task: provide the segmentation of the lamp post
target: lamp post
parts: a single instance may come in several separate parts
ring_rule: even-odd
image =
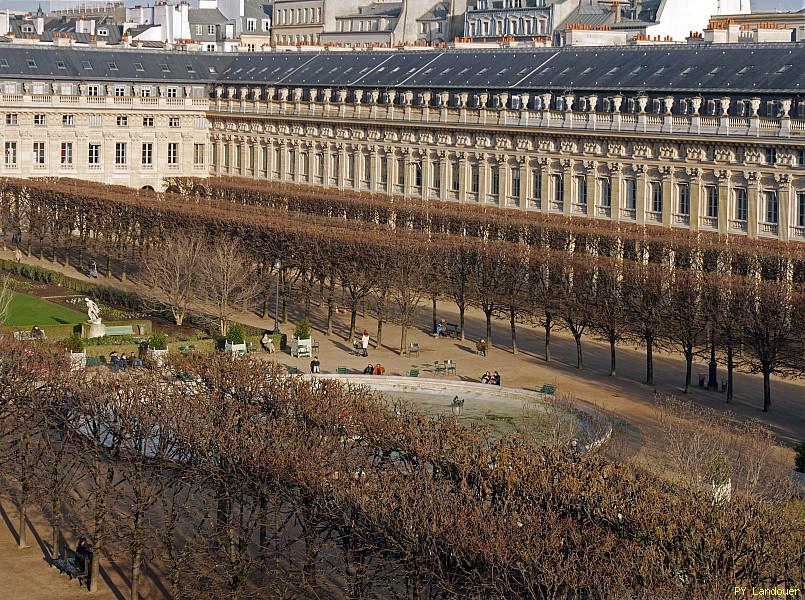
[[[274,264],[274,267],[276,271],[276,277],[277,281],[276,290],[275,315],[275,323],[273,331],[274,334],[280,334],[279,319],[279,297],[280,291],[281,267],[281,263],[278,259]]]

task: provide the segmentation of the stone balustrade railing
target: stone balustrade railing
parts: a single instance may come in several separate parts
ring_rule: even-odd
[[[719,116],[663,114],[644,112],[608,112],[523,108],[488,108],[483,94],[481,107],[449,106],[444,102],[439,106],[415,105],[410,91],[403,94],[405,104],[383,103],[348,102],[345,93],[318,93],[320,100],[303,99],[300,91],[278,90],[277,99],[260,100],[219,97],[210,101],[211,112],[320,118],[336,118],[344,120],[449,124],[473,127],[518,129],[535,128],[570,129],[590,131],[616,131],[630,133],[653,133],[710,135],[761,138],[805,138],[805,119],[787,117],[773,118],[761,116],[740,117],[724,114]]]
[[[130,96],[120,97],[106,95],[102,96],[66,95],[49,94],[45,95],[19,94],[0,94],[0,101],[4,108],[23,108],[27,106],[34,108],[49,106],[77,107],[88,106],[94,107],[101,106],[125,106],[134,109],[145,109],[152,110],[156,107],[165,109],[190,108],[196,111],[201,110],[206,111],[210,102],[207,98],[150,97]]]

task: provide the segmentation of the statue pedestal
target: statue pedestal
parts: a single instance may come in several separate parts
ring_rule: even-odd
[[[82,324],[82,338],[88,339],[102,337],[106,334],[106,326],[100,322],[96,323],[90,322]]]

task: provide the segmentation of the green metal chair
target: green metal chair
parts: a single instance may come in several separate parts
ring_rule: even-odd
[[[455,375],[456,373],[456,364],[454,361],[450,360],[446,360],[445,363],[446,371],[447,375],[451,373]]]
[[[440,361],[434,361],[434,371],[436,375],[442,374],[446,374],[446,365],[440,363]]]
[[[419,375],[419,369],[412,369],[408,372],[408,376],[411,377],[418,377]]]
[[[337,367],[337,374],[346,374],[348,373],[348,369],[345,367]]]

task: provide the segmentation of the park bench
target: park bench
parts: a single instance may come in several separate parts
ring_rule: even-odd
[[[556,391],[556,386],[549,384],[543,384],[541,388],[537,392],[542,395],[543,399],[549,395],[554,395]]]
[[[87,357],[86,362],[86,367],[92,367],[103,366],[107,365],[106,356],[97,356],[95,357]]]
[[[452,323],[446,323],[445,330],[447,335],[452,338],[457,338],[459,329],[459,325]]]
[[[60,574],[67,574],[71,581],[74,578],[78,579],[79,584],[83,584],[86,580],[89,574],[90,563],[82,556],[64,545],[62,557],[53,561],[52,565],[57,568]]]

